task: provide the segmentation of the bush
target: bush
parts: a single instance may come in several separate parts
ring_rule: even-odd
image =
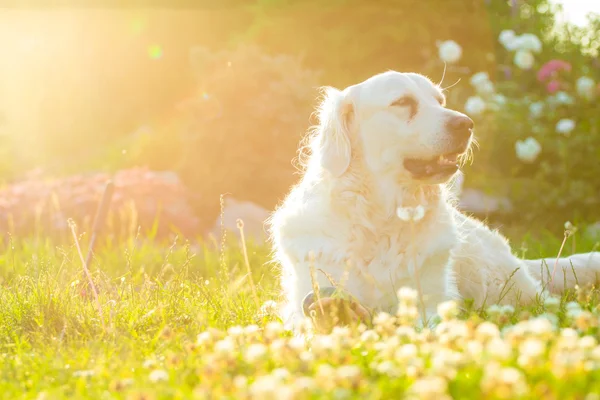
[[[140,160],[161,160],[161,168],[173,168],[178,171],[184,182],[202,196],[194,205],[207,220],[218,217],[220,194],[228,194],[254,202],[267,208],[272,208],[293,182],[295,169],[291,162],[295,155],[300,140],[308,126],[313,101],[317,93],[317,72],[303,68],[299,58],[285,55],[270,56],[253,46],[241,46],[235,49],[213,52],[201,47],[192,49],[190,56],[191,65],[197,79],[197,92],[181,105],[188,121],[183,127],[174,126],[165,130],[143,149],[138,156]],[[164,153],[166,143],[173,143],[174,139],[178,146],[170,146],[171,154]],[[153,156],[156,152],[163,154],[160,158]]]
[[[588,36],[600,28],[600,19],[596,18],[589,30],[566,26],[553,32],[555,11],[545,0],[537,0],[521,5],[517,18],[496,18],[495,33],[498,39],[496,47],[494,69],[486,71],[470,71],[469,98],[465,100],[464,90],[451,97],[451,103],[458,104],[465,101],[463,109],[474,118],[481,148],[476,154],[476,163],[467,173],[466,184],[481,188],[494,195],[509,196],[520,220],[548,221],[599,218],[600,194],[600,109],[598,101],[600,97],[600,64],[597,58],[600,48],[600,39]]]

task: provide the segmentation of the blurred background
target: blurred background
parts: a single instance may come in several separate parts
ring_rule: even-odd
[[[461,188],[463,209],[503,226],[547,229],[560,234],[566,220],[589,226],[588,235],[600,235],[600,46],[600,32],[599,2],[532,0],[242,0],[198,6],[190,4],[164,9],[16,9],[0,11],[0,161],[0,233],[63,235],[68,217],[89,227],[106,180],[114,180],[116,188],[108,223],[125,236],[140,228],[155,235],[218,236],[223,227],[235,230],[235,219],[242,216],[250,233],[261,236],[263,220],[299,178],[292,161],[302,137],[314,120],[311,116],[321,84],[342,88],[389,69],[420,72],[432,78],[448,87],[448,106],[467,112],[475,121],[479,145]]]

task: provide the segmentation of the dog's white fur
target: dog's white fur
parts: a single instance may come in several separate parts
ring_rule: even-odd
[[[341,91],[328,87],[318,111],[319,122],[310,138],[310,153],[302,179],[272,216],[270,224],[276,260],[282,265],[281,286],[286,300],[281,311],[285,321],[293,323],[302,318],[301,298],[312,290],[311,269],[320,286],[332,286],[326,273],[344,287],[366,307],[394,313],[397,303],[397,289],[404,286],[415,287],[415,270],[419,274],[427,316],[434,316],[438,302],[450,299],[473,299],[476,305],[528,303],[545,294],[541,282],[548,282],[546,270],[554,268],[555,259],[549,259],[543,268],[543,260],[521,260],[513,255],[506,239],[480,222],[459,212],[455,207],[446,186],[452,176],[440,176],[423,180],[415,178],[403,165],[405,157],[428,159],[452,150],[452,139],[446,128],[448,119],[464,114],[445,108],[443,93],[438,86],[422,75],[388,71]],[[560,259],[554,291],[575,287],[577,278],[580,283],[593,281],[600,270],[600,253],[588,253]],[[422,207],[425,212],[421,220],[406,221],[397,217],[397,209]],[[418,110],[412,118],[406,107],[390,105],[397,99],[410,94],[418,103]],[[578,274],[573,275],[571,263]]]

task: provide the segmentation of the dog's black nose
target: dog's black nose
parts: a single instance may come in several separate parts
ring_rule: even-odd
[[[462,140],[467,140],[471,136],[474,123],[469,117],[462,115],[460,116],[452,117],[447,123],[447,128],[449,132],[454,138]]]

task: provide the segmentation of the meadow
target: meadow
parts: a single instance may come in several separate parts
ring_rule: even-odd
[[[587,24],[560,23],[558,0],[375,0],[236,0],[217,2],[182,0],[169,9],[146,7],[115,9],[76,8],[0,10],[0,43],[5,61],[0,64],[0,399],[280,399],[600,399],[600,289],[584,286],[529,307],[488,305],[482,309],[451,303],[439,304],[440,321],[432,328],[418,329],[415,291],[400,289],[396,314],[377,314],[370,325],[339,326],[328,333],[311,333],[310,322],[295,334],[285,329],[277,314],[279,266],[271,260],[269,245],[260,240],[240,240],[234,223],[239,216],[223,212],[225,195],[236,206],[260,211],[251,225],[262,231],[263,217],[277,205],[299,177],[293,161],[312,118],[321,85],[344,88],[388,69],[419,72],[441,83],[449,106],[472,117],[478,142],[459,191],[475,210],[510,239],[514,253],[531,259],[599,250],[600,242],[600,16],[590,14]],[[108,179],[116,182],[110,215],[85,269],[95,209]]]
[[[82,267],[88,236],[84,232],[59,245],[42,236],[27,239],[8,237],[0,244],[0,358],[0,392],[3,399],[48,399],[75,398],[106,399],[302,399],[335,398],[395,399],[400,398],[445,399],[503,398],[592,399],[600,397],[599,293],[597,289],[588,286],[526,309],[491,305],[483,310],[460,309],[453,302],[440,305],[441,322],[433,329],[416,329],[416,292],[401,289],[397,315],[381,314],[375,317],[371,326],[338,327],[328,334],[296,336],[284,329],[276,313],[277,287],[277,266],[270,262],[268,245],[241,243],[232,236],[205,242],[176,239],[161,243],[142,230],[118,245],[105,236],[97,246],[90,269],[93,289]],[[512,232],[514,252],[531,257],[557,254],[564,238],[542,233],[533,237],[520,231]],[[577,232],[566,240],[563,254],[596,246]]]

